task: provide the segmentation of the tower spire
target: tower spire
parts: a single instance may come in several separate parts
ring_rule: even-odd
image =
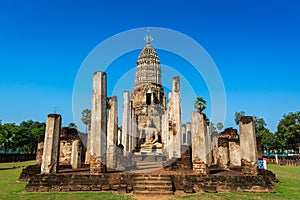
[[[151,43],[152,40],[153,42],[153,39],[150,33],[150,30],[148,26],[147,34],[144,39],[148,45],[149,44]]]

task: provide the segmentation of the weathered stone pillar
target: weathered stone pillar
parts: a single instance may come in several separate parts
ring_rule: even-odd
[[[72,169],[76,169],[81,168],[81,160],[82,148],[82,144],[80,140],[76,140],[74,141],[73,141],[72,145],[71,162]]]
[[[60,140],[61,126],[61,115],[55,114],[49,114],[47,119],[45,135],[44,144],[43,155],[41,167],[41,173],[43,174],[56,173],[58,172],[59,158],[59,151],[60,143],[59,138]]]
[[[107,146],[107,167],[111,169],[115,169],[117,166],[117,147],[118,127],[118,119],[117,108],[118,110],[117,101],[117,96],[113,96],[113,97],[109,99],[108,106],[108,123]]]
[[[241,162],[240,145],[238,139],[232,139],[234,140],[229,140],[229,153],[230,167],[239,167],[241,166]]]
[[[223,169],[227,169],[229,164],[229,156],[228,143],[228,139],[226,138],[219,138],[218,141],[218,161],[219,167]]]
[[[85,160],[85,164],[90,164],[90,154],[91,156],[90,148],[91,140],[90,142],[91,138],[91,123],[88,123],[87,142],[86,151]]]
[[[173,78],[172,83],[172,92],[169,93],[168,110],[168,124],[169,128],[168,139],[169,140],[167,145],[168,147],[167,152],[168,150],[168,157],[171,158],[180,158],[181,156],[181,146],[182,142],[181,129],[182,124],[181,121],[181,110],[180,89],[180,81],[179,76],[177,76]]]
[[[130,151],[131,149],[131,151],[135,150],[135,149],[137,145],[137,123],[136,118],[134,114],[133,110],[131,110],[131,130],[132,140],[131,144],[132,143]]]
[[[210,126],[206,126],[207,130],[206,139],[205,138],[206,143],[205,141],[206,147],[206,151],[207,155],[206,153],[207,159],[206,157],[207,163],[205,163],[209,166],[211,165],[212,161],[212,151],[211,136],[211,128]]]
[[[122,143],[122,129],[120,128],[118,128],[118,138],[117,145],[123,144]]]
[[[186,123],[186,128],[187,140],[187,144],[190,145],[192,144],[191,127],[191,123],[189,122]]]
[[[192,113],[191,124],[192,144],[192,155],[193,169],[204,174],[208,171],[204,170],[203,164],[207,166],[209,161],[207,155],[208,154],[207,149],[207,140],[206,142],[207,136],[207,127],[204,114],[198,112],[194,112]]]
[[[162,115],[162,141],[163,149],[165,156],[168,152],[168,142],[169,144],[168,138],[169,134],[168,119],[168,111],[166,111],[165,114]]]
[[[107,99],[107,88],[106,83],[107,81],[105,72],[94,72],[93,85],[92,105],[91,126],[91,131],[90,150],[91,154],[90,161],[90,169],[91,173],[101,173],[106,171],[106,161],[107,139],[107,123],[106,125],[107,120],[106,107],[107,107],[106,103]]]
[[[124,156],[127,156],[129,151],[129,141],[131,121],[130,101],[130,95],[128,91],[124,91],[124,93],[123,100],[124,98],[123,107],[122,125],[122,144],[124,148]]]
[[[218,134],[219,133],[215,132],[211,134],[213,135],[211,137],[212,143],[212,164],[216,165],[217,163],[218,165],[218,156],[219,158],[218,149]]]
[[[173,102],[173,118],[175,121],[175,129],[176,135],[174,135],[174,154],[173,152],[174,157],[179,158],[181,157],[181,147],[182,143],[181,130],[182,123],[181,118],[181,106],[180,87],[180,81],[179,76],[175,76],[177,77],[174,77],[172,82]]]
[[[258,160],[257,151],[257,146],[256,139],[255,128],[253,120],[253,117],[249,116],[242,116],[239,123],[240,131],[240,143],[241,159],[242,169],[244,173],[255,174],[257,173],[257,158]]]
[[[132,107],[132,101],[130,101],[129,104],[130,105],[129,108],[129,117],[130,115],[129,120],[128,139],[128,152],[132,153],[130,152],[132,152],[133,144],[132,145],[133,140],[132,129],[133,128],[132,125],[132,120],[133,110],[131,109]]]
[[[181,128],[182,136],[182,144],[187,144],[187,139],[186,130],[186,126],[184,123]]]
[[[37,165],[41,165],[42,163],[43,154],[44,142],[45,135],[40,135],[38,138],[37,150],[36,157],[36,163]]]

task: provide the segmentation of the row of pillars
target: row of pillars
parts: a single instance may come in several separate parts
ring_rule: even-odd
[[[107,103],[107,93],[106,86],[107,78],[105,72],[95,72],[93,80],[92,113],[90,132],[88,138],[89,147],[88,151],[90,154],[89,158],[90,170],[91,173],[102,173],[107,171],[107,167],[116,168],[116,158],[118,131],[117,121],[117,97],[112,97]],[[169,107],[173,109],[167,111],[166,115],[163,116],[163,131],[168,134],[168,138],[163,138],[166,143],[168,148],[169,158],[176,157],[180,157],[181,137],[180,131],[181,125],[180,88],[179,87],[179,77],[173,78],[173,90]],[[198,169],[200,164],[210,165],[211,161],[211,142],[209,128],[206,123],[205,116],[197,112],[193,112],[191,120],[192,148],[192,157],[194,169]],[[61,115],[49,114],[47,121],[43,157],[41,169],[42,173],[46,173],[57,172],[59,157],[59,138],[61,130]],[[257,153],[255,131],[252,117],[242,117],[240,123],[240,152],[242,165],[253,166],[257,161]],[[133,140],[129,138],[132,126],[134,124],[130,106],[130,100],[129,93],[124,92],[124,103],[123,124],[122,143],[124,146],[124,152],[126,152],[135,145]],[[107,115],[107,107],[108,109],[108,116]]]
[[[107,168],[116,168],[116,155],[117,147],[118,127],[117,98],[115,97],[110,98],[107,103],[106,79],[106,73],[102,72],[95,72],[93,82],[92,109],[92,115],[89,134],[88,135],[88,146],[86,160],[89,160],[90,168],[90,173],[99,173],[106,172]],[[41,168],[41,173],[45,174],[54,173],[58,172],[60,143],[61,127],[61,116],[57,114],[49,114],[47,119],[44,143],[44,147]],[[74,142],[72,150],[77,148]],[[107,107],[108,109],[108,118],[107,115]]]
[[[257,162],[258,156],[255,130],[253,118],[249,116],[243,116],[239,122],[240,132],[240,143],[239,148],[235,147],[236,143],[232,142],[229,147],[231,150],[229,155],[232,160],[238,158],[239,160],[234,162],[242,167],[242,171],[246,173],[252,174],[256,173]],[[213,147],[211,146],[214,142],[211,141],[211,137],[209,133],[209,128],[207,125],[204,114],[197,112],[193,112],[191,120],[192,146],[192,155],[193,169],[197,171],[198,170],[205,175],[205,166],[210,166],[212,163],[212,152]],[[218,152],[223,155],[220,156],[228,156],[228,149],[226,149],[226,152]],[[215,158],[219,156],[214,155]]]

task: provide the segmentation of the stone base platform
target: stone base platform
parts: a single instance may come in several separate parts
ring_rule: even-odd
[[[26,187],[26,192],[57,192],[80,191],[115,191],[121,193],[137,192],[143,190],[148,194],[154,191],[157,193],[166,194],[164,193],[173,194],[173,192],[183,191],[186,193],[213,192],[258,192],[271,193],[276,192],[272,183],[272,173],[270,172],[261,174],[254,176],[246,176],[241,173],[229,171],[225,171],[208,175],[201,175],[195,174],[191,171],[169,172],[171,171],[158,170],[158,171],[143,173],[138,173],[116,172],[93,175],[86,172],[73,172],[43,175],[39,174],[32,177]],[[151,182],[166,184],[160,187],[151,187]]]

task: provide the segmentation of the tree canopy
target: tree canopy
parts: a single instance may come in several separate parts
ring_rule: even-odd
[[[281,142],[280,144],[282,148],[286,147],[289,150],[295,150],[297,147],[299,152],[300,150],[300,113],[299,111],[297,112],[292,112],[286,115],[286,113],[280,121],[277,128],[277,135]]]
[[[69,123],[68,126],[68,128],[75,129],[77,129],[77,125],[74,123]]]
[[[203,113],[202,112],[206,107],[206,101],[201,97],[197,97],[194,103],[194,107],[196,108],[199,113]]]
[[[239,125],[239,122],[242,116],[245,116],[245,112],[243,111],[238,111],[240,112],[236,112],[234,118],[235,123],[238,125]]]
[[[45,133],[45,123],[41,123],[36,121],[31,120],[20,122],[20,126],[14,123],[9,123],[1,124],[0,122],[0,147],[4,153],[12,152],[25,153],[34,153],[36,152],[38,137],[43,134]]]
[[[218,122],[216,125],[217,128],[220,132],[222,130],[224,126],[222,122]]]

